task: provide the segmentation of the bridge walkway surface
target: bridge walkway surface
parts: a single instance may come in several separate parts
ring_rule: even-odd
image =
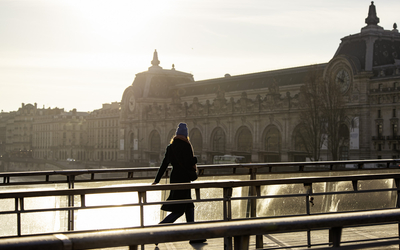
[[[316,230],[311,232],[311,240],[312,244],[325,244],[309,248],[307,246],[307,233],[305,232],[280,233],[264,235],[263,236],[264,247],[262,249],[283,249],[287,250],[308,249],[316,249],[330,247],[326,244],[328,241],[328,230]],[[381,225],[345,228],[344,227],[342,234],[342,242],[341,247],[345,247],[347,245],[343,242],[355,241],[359,241],[358,244],[363,244],[365,240],[372,240],[367,242],[377,242],[379,245],[379,240],[373,240],[379,238],[398,237],[398,226],[395,224],[389,224],[387,225]],[[191,244],[187,241],[161,243],[157,246],[153,244],[145,245],[145,250],[219,250],[224,249],[224,238],[216,238],[214,239],[209,239],[204,243]],[[399,249],[399,245],[377,246],[365,248],[350,248],[353,249],[365,249],[374,250],[395,249]],[[259,249],[261,248],[256,248],[255,236],[251,236],[250,239],[249,249]],[[96,250],[129,250],[129,247],[117,247],[115,248],[102,248]]]

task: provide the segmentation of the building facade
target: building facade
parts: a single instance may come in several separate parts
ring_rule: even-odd
[[[86,159],[87,132],[85,119],[88,113],[84,112],[79,112],[75,109],[69,112],[66,112],[62,109],[57,108],[53,109],[39,109],[33,120],[33,139],[32,141],[33,157],[42,159],[57,160],[71,159],[84,160]]]
[[[187,122],[189,129],[189,133],[195,152],[201,162],[212,163],[214,155],[243,155],[248,162],[306,161],[306,155],[299,140],[299,97],[300,87],[304,84],[311,69],[319,72],[323,78],[339,83],[346,102],[347,118],[340,131],[344,142],[340,150],[340,159],[399,158],[397,133],[399,104],[400,60],[400,36],[395,23],[392,30],[385,30],[378,25],[379,21],[374,4],[372,2],[365,25],[360,33],[344,37],[336,53],[328,63],[301,67],[234,76],[227,75],[223,78],[200,81],[194,81],[191,75],[178,71],[173,67],[169,71],[159,66],[158,53],[154,52],[152,64],[148,71],[137,74],[132,84],[125,90],[121,103],[121,127],[120,140],[124,140],[124,146],[120,151],[120,159],[138,162],[144,161],[159,162],[162,158],[166,146],[173,135],[179,122]],[[321,160],[330,160],[327,150],[323,150]]]
[[[233,76],[227,75],[221,78],[195,81],[191,74],[176,70],[173,64],[171,69],[162,69],[156,50],[149,70],[137,74],[132,84],[125,89],[120,103],[105,104],[102,109],[79,115],[69,114],[63,111],[56,115],[37,110],[36,106],[23,106],[19,111],[4,115],[1,121],[7,125],[0,125],[0,138],[6,138],[6,150],[33,149],[35,157],[41,158],[49,155],[54,159],[75,158],[88,161],[109,161],[128,162],[133,165],[158,164],[162,159],[167,145],[174,134],[178,123],[183,122],[188,123],[189,135],[195,154],[201,163],[212,163],[215,155],[233,155],[242,156],[249,162],[306,161],[307,155],[300,141],[300,89],[304,85],[311,70],[325,79],[339,84],[344,97],[347,117],[339,132],[343,142],[340,149],[340,159],[399,158],[398,114],[400,103],[400,36],[395,23],[390,31],[380,27],[375,5],[371,2],[365,26],[358,33],[344,37],[332,59],[328,63]],[[321,160],[331,160],[327,148],[322,148]]]
[[[118,161],[119,144],[118,135],[119,128],[120,110],[120,104],[117,102],[109,104],[103,104],[102,109],[99,109],[92,112],[86,117],[86,121],[87,145],[84,152],[86,153],[84,158],[89,161]]]

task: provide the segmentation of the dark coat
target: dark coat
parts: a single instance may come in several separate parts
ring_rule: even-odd
[[[197,158],[193,156],[193,150],[191,145],[189,141],[184,139],[179,136],[174,138],[172,143],[167,146],[164,158],[162,163],[159,169],[154,182],[158,184],[167,168],[170,163],[172,166],[172,170],[170,176],[170,183],[190,183],[190,179],[188,176],[188,171],[192,171],[193,166],[197,163]],[[171,190],[169,196],[167,200],[172,200],[191,199],[191,189],[186,189],[184,190]],[[188,203],[180,204],[165,204],[160,208],[165,211],[182,212],[186,210],[187,206],[195,207],[192,201]]]

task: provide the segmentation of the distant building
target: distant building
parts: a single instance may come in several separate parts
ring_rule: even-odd
[[[22,103],[21,107],[15,112],[10,113],[6,120],[2,121],[5,122],[6,134],[6,144],[5,151],[10,153],[12,155],[20,155],[27,156],[31,157],[32,152],[32,148],[33,122],[37,112],[37,104],[26,104]]]
[[[87,143],[85,149],[85,159],[91,161],[118,161],[119,143],[119,136],[118,138],[119,130],[120,108],[120,103],[115,102],[110,104],[103,104],[102,109],[95,110],[89,114],[86,118],[86,123]]]
[[[77,112],[76,109],[66,113],[63,109],[56,108],[54,109],[39,109],[34,119],[33,126],[33,141],[32,139],[33,156],[36,158],[55,160],[63,160],[67,159],[86,160],[86,149],[87,141],[86,134],[87,134],[85,117],[89,114],[85,112]]]

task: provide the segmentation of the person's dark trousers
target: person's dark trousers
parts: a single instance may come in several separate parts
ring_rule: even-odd
[[[160,224],[167,223],[172,223],[174,222],[185,213],[187,223],[188,222],[194,222],[194,208],[192,207],[187,207],[185,211],[179,212],[172,212],[161,221]],[[197,240],[190,240],[189,243],[192,244],[198,243],[202,243],[206,242],[206,239],[201,239]],[[156,245],[158,245],[157,243]]]
[[[172,223],[174,222],[185,213],[187,223],[188,222],[194,222],[194,208],[192,207],[187,207],[185,211],[177,212],[172,212],[161,221],[160,224],[165,223]]]

